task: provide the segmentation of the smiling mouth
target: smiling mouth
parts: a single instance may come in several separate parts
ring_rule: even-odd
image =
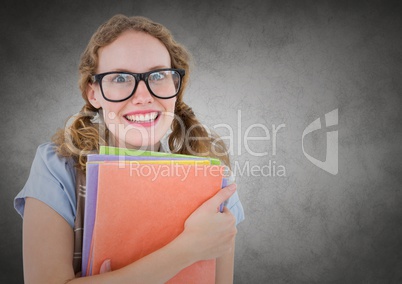
[[[125,117],[128,121],[136,123],[148,123],[153,122],[158,118],[159,114],[159,112],[152,112],[144,114],[140,114],[126,115]]]

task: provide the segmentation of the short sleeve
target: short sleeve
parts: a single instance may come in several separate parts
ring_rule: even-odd
[[[51,143],[46,143],[39,146],[36,153],[27,182],[23,188],[14,199],[14,208],[23,218],[24,212],[25,201],[27,197],[31,197],[40,200],[49,206],[62,216],[67,221],[71,227],[73,227],[76,213],[75,178],[74,162],[70,159],[59,157],[55,151],[55,145]]]
[[[237,189],[236,192],[225,202],[225,206],[229,209],[236,219],[236,225],[237,225],[245,219],[244,211],[238,193]],[[235,182],[234,174],[231,171],[228,178],[227,179],[227,185],[231,184]]]

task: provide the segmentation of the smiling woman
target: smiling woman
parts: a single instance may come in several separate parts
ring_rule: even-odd
[[[99,49],[99,60],[95,73],[100,74],[107,74],[104,76],[94,75],[99,80],[94,83],[89,84],[87,94],[89,102],[97,109],[101,108],[107,125],[111,125],[115,127],[108,127],[113,138],[114,144],[120,147],[136,148],[145,148],[153,146],[152,150],[160,148],[160,141],[172,124],[176,100],[177,91],[172,84],[167,84],[167,90],[170,94],[170,98],[158,98],[151,94],[149,84],[150,78],[156,77],[158,73],[148,73],[161,68],[171,68],[171,62],[169,52],[161,41],[146,33],[137,31],[126,31],[111,44]],[[117,73],[104,73],[122,71],[139,73],[149,72],[137,77],[147,76],[147,80],[136,80],[133,75],[126,74],[135,79],[127,85],[132,89],[123,96],[122,92],[127,91],[127,87],[119,87],[116,79],[121,80],[125,78]],[[149,121],[149,117],[156,112],[155,120]],[[152,54],[152,56],[144,56],[144,54]],[[147,121],[143,121],[147,115]],[[128,117],[134,118],[134,120],[129,119]],[[110,101],[113,97],[114,101]]]
[[[186,221],[183,232],[169,244],[122,269],[111,271],[110,261],[104,261],[101,275],[80,278],[80,241],[82,216],[83,194],[77,194],[84,183],[87,154],[97,153],[101,145],[111,145],[121,147],[217,157],[229,166],[228,152],[221,139],[210,134],[198,121],[190,107],[183,102],[183,94],[189,78],[189,54],[181,45],[174,41],[169,31],[161,25],[142,17],[129,17],[117,15],[101,26],[93,36],[81,58],[80,71],[80,88],[86,104],[70,126],[56,133],[53,142],[39,146],[28,181],[23,189],[15,199],[15,208],[24,217],[23,228],[24,274],[26,283],[130,283],[155,283],[166,282],[183,269],[196,261],[217,258],[216,283],[231,283],[233,278],[234,242],[237,230],[235,226],[245,218],[234,184],[225,187],[191,214]],[[226,205],[222,213],[216,209],[224,200]]]

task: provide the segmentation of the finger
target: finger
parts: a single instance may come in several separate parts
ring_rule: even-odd
[[[108,259],[104,261],[101,266],[100,270],[100,274],[108,272],[112,271],[111,270],[111,263],[110,259]]]
[[[223,213],[231,213],[231,211],[225,206],[224,205],[222,212]]]
[[[211,198],[204,203],[203,206],[209,207],[215,209],[219,207],[220,205],[232,195],[233,195],[236,190],[236,184],[234,183],[220,190]]]

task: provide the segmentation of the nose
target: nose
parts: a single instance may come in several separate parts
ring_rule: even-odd
[[[138,84],[138,85],[133,96],[131,101],[132,101],[133,104],[148,104],[153,102],[154,100],[153,96],[152,96],[147,87],[144,81],[141,80]]]

